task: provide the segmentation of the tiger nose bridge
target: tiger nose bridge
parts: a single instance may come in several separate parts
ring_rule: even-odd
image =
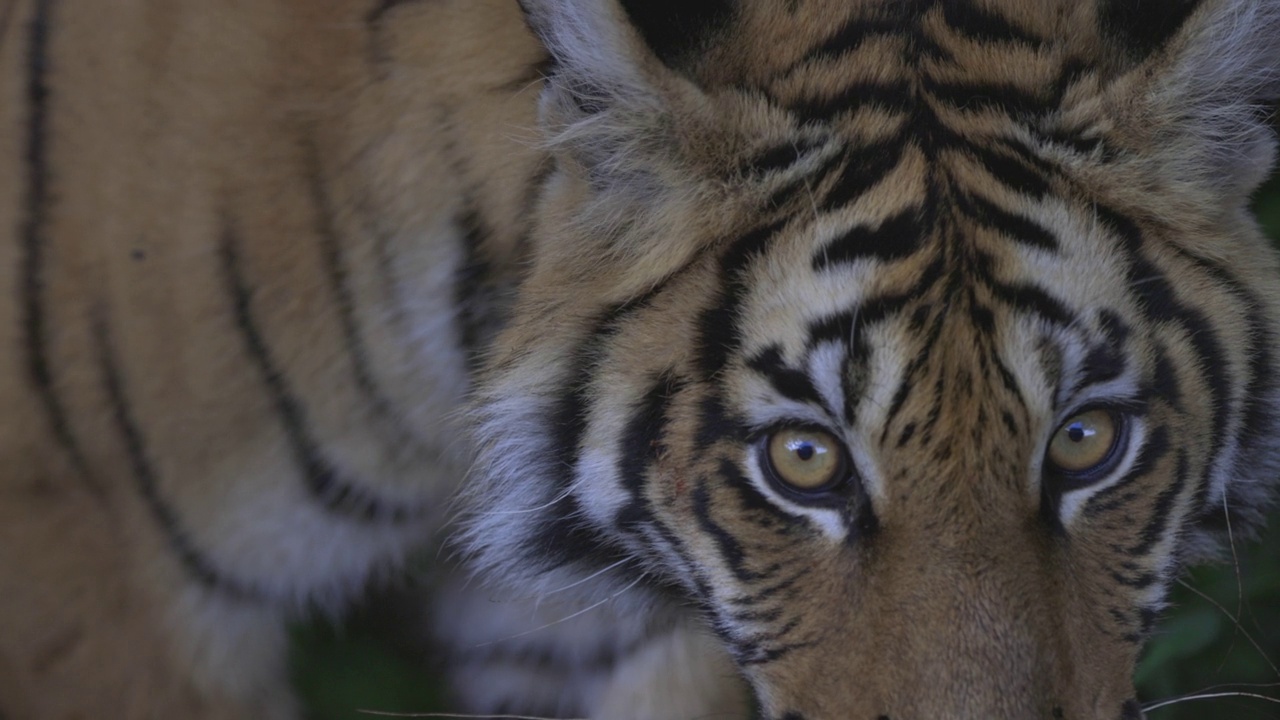
[[[1034,550],[1021,543],[1007,542],[946,547],[927,542],[908,542],[899,557],[884,558],[878,563],[884,571],[871,575],[867,596],[872,604],[865,636],[875,650],[860,657],[858,675],[875,677],[876,713],[893,718],[1050,718],[1062,671],[1063,637],[1052,606],[1042,600],[1053,596],[1036,567]]]

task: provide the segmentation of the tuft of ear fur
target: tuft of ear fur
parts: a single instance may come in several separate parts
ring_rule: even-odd
[[[1113,0],[1109,6],[1132,6],[1128,13],[1104,12],[1099,18],[1103,23],[1120,19],[1135,26],[1130,33],[1112,26],[1110,34],[1124,42],[1133,65],[1112,85],[1111,106],[1121,109],[1119,127],[1132,129],[1139,137],[1127,139],[1152,166],[1142,174],[1165,179],[1161,183],[1186,198],[1218,205],[1239,206],[1266,177],[1275,157],[1275,139],[1267,123],[1268,103],[1280,96],[1280,3],[1276,0],[1202,0],[1198,2],[1148,3],[1150,12],[1167,16],[1160,24],[1133,9],[1141,5],[1137,0]]]
[[[540,120],[552,150],[564,150],[590,173],[595,184],[610,181],[638,182],[646,156],[674,151],[673,117],[682,101],[694,94],[694,89],[669,70],[648,48],[620,5],[615,1],[559,0],[525,0],[524,6],[531,27],[540,38],[555,62],[540,104]]]
[[[569,149],[574,158],[592,172],[594,181],[606,181],[620,173],[626,182],[639,181],[628,167],[658,153],[671,158],[679,149],[680,135],[695,118],[704,98],[694,82],[676,69],[681,58],[688,58],[723,21],[723,0],[693,0],[665,2],[658,0],[521,0],[528,22],[551,55],[553,66],[541,103],[541,122],[553,149]]]
[[[653,265],[655,273],[688,254],[691,248],[669,245],[714,220],[708,218],[712,195],[723,191],[707,169],[708,158],[720,157],[734,126],[732,104],[712,97],[681,67],[695,61],[733,11],[725,0],[650,0],[651,6],[640,0],[522,0],[529,27],[541,39],[553,62],[540,99],[539,118],[543,143],[557,160],[558,173],[543,198],[543,218],[556,226],[538,250],[547,258],[559,253]]]

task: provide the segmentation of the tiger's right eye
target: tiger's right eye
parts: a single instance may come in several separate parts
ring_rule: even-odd
[[[771,433],[764,444],[764,456],[762,463],[775,481],[796,492],[816,494],[829,491],[840,485],[848,476],[846,453],[841,443],[831,434],[821,430],[806,428],[784,428]]]
[[[1047,467],[1067,477],[1082,478],[1104,473],[1114,465],[1120,454],[1118,450],[1123,438],[1121,418],[1109,411],[1095,408],[1073,416],[1060,426],[1051,440],[1047,452]]]

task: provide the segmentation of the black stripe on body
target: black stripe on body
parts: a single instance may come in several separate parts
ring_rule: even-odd
[[[735,171],[734,175],[763,175],[790,167],[800,160],[802,156],[802,148],[791,142],[787,143],[764,150],[750,158]]]
[[[458,217],[457,224],[462,231],[461,247],[463,259],[455,271],[453,281],[454,301],[457,308],[455,323],[461,347],[466,355],[469,369],[474,377],[482,361],[487,328],[496,323],[496,319],[488,317],[482,306],[487,302],[486,290],[494,271],[491,263],[484,257],[482,249],[488,242],[489,231],[478,213],[474,210],[467,210]]]
[[[514,261],[506,268],[497,268],[489,258],[494,232],[479,210],[480,204],[475,198],[475,192],[465,192],[454,224],[461,230],[460,247],[462,258],[453,273],[452,288],[456,311],[454,322],[460,345],[467,358],[469,374],[473,377],[477,374],[493,338],[506,319],[513,279],[502,276],[520,263]],[[525,185],[525,191],[521,201],[520,218],[531,218],[555,169],[554,162],[544,161],[536,166]],[[527,254],[530,228],[526,226],[522,235],[518,236],[515,254],[522,258]],[[466,176],[466,172],[459,168],[459,176]]]
[[[28,374],[42,403],[55,438],[70,459],[79,477],[94,496],[100,499],[105,498],[105,490],[93,477],[68,419],[66,409],[55,382],[49,356],[49,325],[46,310],[45,283],[47,231],[53,199],[50,192],[49,113],[50,91],[47,80],[49,68],[49,36],[54,0],[38,0],[28,30],[26,97],[29,105],[24,152],[26,179],[25,213],[20,230],[23,253],[20,272],[23,282],[21,293],[24,339]]]
[[[396,437],[395,449],[409,448],[422,454],[423,448],[403,424],[403,420],[375,379],[370,364],[368,351],[363,339],[356,316],[356,301],[351,289],[350,274],[342,241],[336,226],[334,208],[322,173],[318,146],[309,142],[306,149],[307,163],[307,183],[315,210],[316,237],[320,247],[320,255],[334,300],[345,349],[350,361],[355,386],[365,398],[375,416],[382,420]]]
[[[95,321],[95,339],[111,414],[124,445],[139,493],[171,550],[177,557],[185,571],[192,579],[207,589],[238,600],[264,601],[266,597],[262,591],[252,585],[230,577],[199,549],[185,528],[177,512],[160,493],[154,464],[150,459],[142,432],[133,414],[114,354],[106,320],[99,316]]]
[[[406,522],[423,517],[426,508],[405,506],[376,498],[363,489],[340,477],[330,462],[324,458],[308,425],[305,411],[274,359],[253,315],[252,293],[241,270],[238,249],[239,240],[229,218],[224,218],[219,250],[224,277],[233,307],[235,324],[246,344],[246,348],[254,364],[258,369],[286,434],[290,448],[309,491],[326,509],[334,513],[366,522]]]

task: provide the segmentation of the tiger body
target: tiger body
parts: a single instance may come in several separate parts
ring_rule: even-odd
[[[458,0],[218,3],[20,1],[0,7],[0,564],[0,710],[16,717],[294,718],[284,667],[285,621],[316,606],[335,611],[433,537],[459,484],[466,516],[458,542],[495,590],[446,589],[439,614],[459,656],[458,693],[471,708],[624,718],[745,717],[739,673],[769,718],[1138,718],[1129,675],[1179,567],[1212,551],[1227,516],[1239,532],[1261,519],[1277,475],[1274,337],[1280,322],[1280,269],[1246,208],[1274,153],[1257,108],[1277,87],[1277,3],[1209,0],[1146,13],[1123,2],[658,2]],[[788,428],[831,441],[841,474],[814,492],[778,479],[772,440]],[[1072,420],[1094,410],[1116,425],[1110,453],[1087,473],[1050,471],[1045,449]],[[549,690],[536,650],[551,646],[570,670]]]
[[[468,264],[507,269],[517,260],[525,187],[541,160],[517,134],[535,123],[533,99],[506,88],[527,82],[541,52],[507,3],[433,9],[414,21],[426,30],[445,22],[458,39],[448,47],[415,46],[412,58],[390,57],[404,20],[384,26],[363,3],[276,3],[217,8],[206,3],[22,3],[5,5],[1,219],[4,230],[2,419],[3,517],[0,653],[13,660],[43,717],[76,717],[87,708],[117,708],[122,717],[294,717],[285,689],[283,619],[315,605],[334,611],[440,527],[449,493],[465,471],[466,444],[451,421],[468,381],[457,299]],[[463,77],[443,73],[490,42],[502,39],[510,54]],[[434,75],[426,95],[399,83],[401,61]],[[464,222],[483,210],[483,245],[467,246],[481,230]],[[394,96],[412,101],[393,114],[378,110]],[[187,688],[192,673],[197,688],[169,699],[157,690]],[[221,708],[205,697],[241,698]]]

